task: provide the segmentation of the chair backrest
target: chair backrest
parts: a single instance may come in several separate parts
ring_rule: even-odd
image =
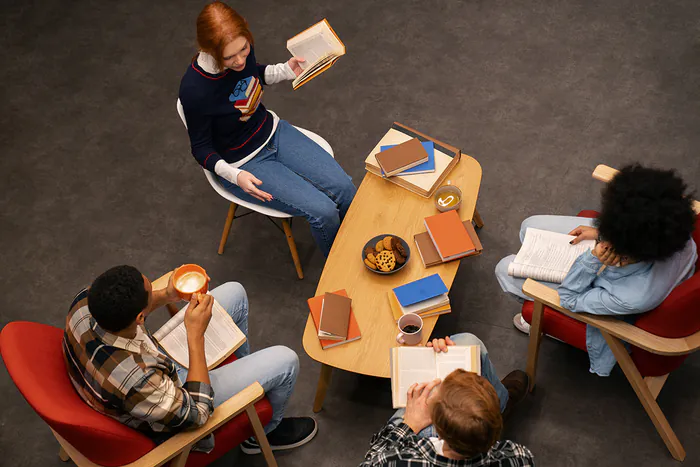
[[[127,464],[141,457],[155,447],[155,443],[143,434],[126,426],[114,419],[95,411],[82,400],[73,387],[66,369],[62,348],[63,330],[54,327],[37,323],[17,321],[7,324],[0,333],[0,352],[12,380],[30,405],[51,428],[94,463],[105,466],[117,466]]]

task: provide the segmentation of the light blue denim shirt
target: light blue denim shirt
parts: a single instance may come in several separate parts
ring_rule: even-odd
[[[601,274],[596,275],[603,264],[589,251],[579,256],[558,289],[561,306],[574,312],[584,312],[600,315],[614,315],[618,316],[635,315],[649,311],[657,307],[670,293],[679,284],[693,275],[697,258],[697,247],[691,238],[683,249],[664,261],[635,263],[622,267],[606,267]],[[609,376],[616,363],[616,359],[599,330],[587,325],[586,340],[590,363],[590,371],[601,376]],[[636,321],[637,316],[627,316],[624,320],[632,322]]]

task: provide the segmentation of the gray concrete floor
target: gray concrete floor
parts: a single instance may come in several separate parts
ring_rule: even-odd
[[[289,84],[280,84],[266,92],[266,105],[293,123],[320,133],[334,146],[338,160],[359,185],[364,175],[363,159],[392,122],[397,120],[455,145],[481,162],[484,176],[478,205],[487,225],[480,234],[486,253],[463,262],[450,295],[455,311],[439,321],[436,334],[470,330],[484,340],[500,373],[524,367],[527,337],[514,330],[510,320],[520,307],[501,293],[492,273],[498,259],[518,249],[517,230],[523,218],[536,213],[569,214],[597,206],[601,186],[589,176],[598,162],[618,167],[632,160],[675,169],[697,190],[700,177],[700,42],[700,3],[635,0],[597,1],[322,1],[286,2],[278,0],[234,3],[252,26],[259,62],[274,63],[288,59],[285,40],[325,16],[345,42],[348,52],[331,71],[294,93]],[[189,152],[187,136],[175,111],[179,81],[195,51],[194,20],[204,2],[66,2],[46,0],[39,4],[7,0],[0,5],[0,148],[0,284],[0,325],[13,320],[29,320],[62,326],[68,303],[77,289],[111,266],[129,262],[152,278],[184,262],[200,262],[217,283],[237,279],[247,288],[251,303],[251,339],[254,349],[280,343],[295,349],[301,357],[301,375],[291,403],[290,414],[309,414],[320,366],[304,354],[301,337],[307,314],[305,299],[313,295],[324,262],[302,220],[293,225],[307,278],[297,281],[284,237],[260,215],[236,221],[224,256],[215,253],[228,206],[209,186]],[[675,466],[674,462],[619,369],[607,380],[588,374],[586,354],[549,340],[542,347],[537,390],[509,420],[504,436],[529,446],[541,466]],[[334,374],[316,440],[301,449],[277,455],[281,465],[349,466],[360,462],[371,436],[391,414],[388,382],[338,371]],[[23,400],[4,370],[0,370],[0,465],[61,466],[50,431]],[[695,355],[670,377],[658,400],[688,453],[685,465],[700,465],[699,399],[700,359]],[[243,456],[236,449],[215,465],[262,466],[262,458]]]

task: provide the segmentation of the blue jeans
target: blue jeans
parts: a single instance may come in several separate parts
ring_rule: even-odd
[[[273,195],[273,201],[263,202],[246,193],[238,186],[220,177],[219,179],[225,188],[236,196],[246,201],[275,209],[294,216],[300,216],[306,218],[310,225],[313,237],[323,254],[327,257],[342,221],[356,193],[356,187],[334,158],[318,145],[286,121],[280,120],[277,129],[268,143],[258,154],[239,168],[251,173],[263,182],[258,188]]]
[[[481,375],[489,381],[495,389],[499,399],[501,413],[505,410],[509,398],[508,391],[498,378],[495,368],[489,358],[487,349],[481,340],[471,333],[462,333],[450,336],[457,346],[479,345],[481,349]],[[418,432],[419,437],[429,438],[438,436],[434,426],[432,425]],[[389,422],[395,425],[400,424],[404,419],[405,409],[401,408],[390,418]]]
[[[524,239],[525,233],[528,227],[544,230],[567,234],[577,227],[582,225],[587,226],[593,226],[593,219],[573,216],[539,215],[528,217],[522,222],[519,235],[521,244]],[[515,259],[516,255],[510,255],[500,260],[495,269],[495,275],[503,291],[507,293],[517,300],[522,303],[526,300],[530,301],[533,300],[522,292],[522,287],[526,279],[522,278],[518,278],[508,275],[508,265]],[[553,289],[557,289],[560,284],[541,281],[537,281]]]
[[[261,384],[273,410],[272,420],[264,427],[267,434],[278,426],[283,417],[287,403],[293,391],[299,370],[299,362],[297,354],[292,350],[283,346],[274,346],[251,354],[248,340],[233,353],[238,359],[233,362],[208,371],[214,394],[214,407],[218,406],[254,382]],[[228,282],[212,290],[211,293],[232,318],[244,334],[248,337],[248,300],[245,290],[241,284],[234,282]],[[176,363],[179,379],[183,384],[187,377],[187,369]]]

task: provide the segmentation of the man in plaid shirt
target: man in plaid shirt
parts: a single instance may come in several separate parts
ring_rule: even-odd
[[[360,467],[415,467],[424,466],[455,467],[534,467],[534,457],[527,448],[511,441],[498,441],[502,430],[503,418],[526,395],[528,383],[527,375],[519,370],[512,371],[501,383],[496,376],[495,369],[482,342],[472,334],[464,333],[442,339],[435,339],[427,344],[439,352],[447,352],[450,345],[480,345],[482,376],[462,370],[456,370],[446,377],[444,381],[436,380],[431,382],[412,385],[408,390],[406,410],[400,409],[379,433],[375,434],[371,442],[371,447]]]
[[[83,290],[74,300],[67,318],[63,344],[64,355],[71,382],[82,399],[93,408],[145,434],[157,442],[161,442],[173,433],[203,425],[216,407],[255,381],[262,385],[273,409],[273,417],[265,428],[272,450],[293,448],[310,441],[318,430],[315,420],[309,417],[283,417],[287,403],[294,389],[299,367],[297,354],[288,348],[277,345],[251,354],[247,340],[235,353],[236,361],[208,371],[204,351],[204,334],[209,323],[215,297],[245,335],[248,330],[248,299],[241,284],[231,282],[221,285],[207,294],[193,294],[184,318],[189,356],[189,368],[184,368],[169,358],[143,325],[147,316],[160,306],[180,300],[171,279],[165,290],[152,290],[151,282],[132,266],[117,266],[100,275],[89,289]],[[256,440],[252,438],[243,442],[242,449],[249,454],[260,453]],[[196,450],[208,452],[213,448],[213,435],[195,445]]]

